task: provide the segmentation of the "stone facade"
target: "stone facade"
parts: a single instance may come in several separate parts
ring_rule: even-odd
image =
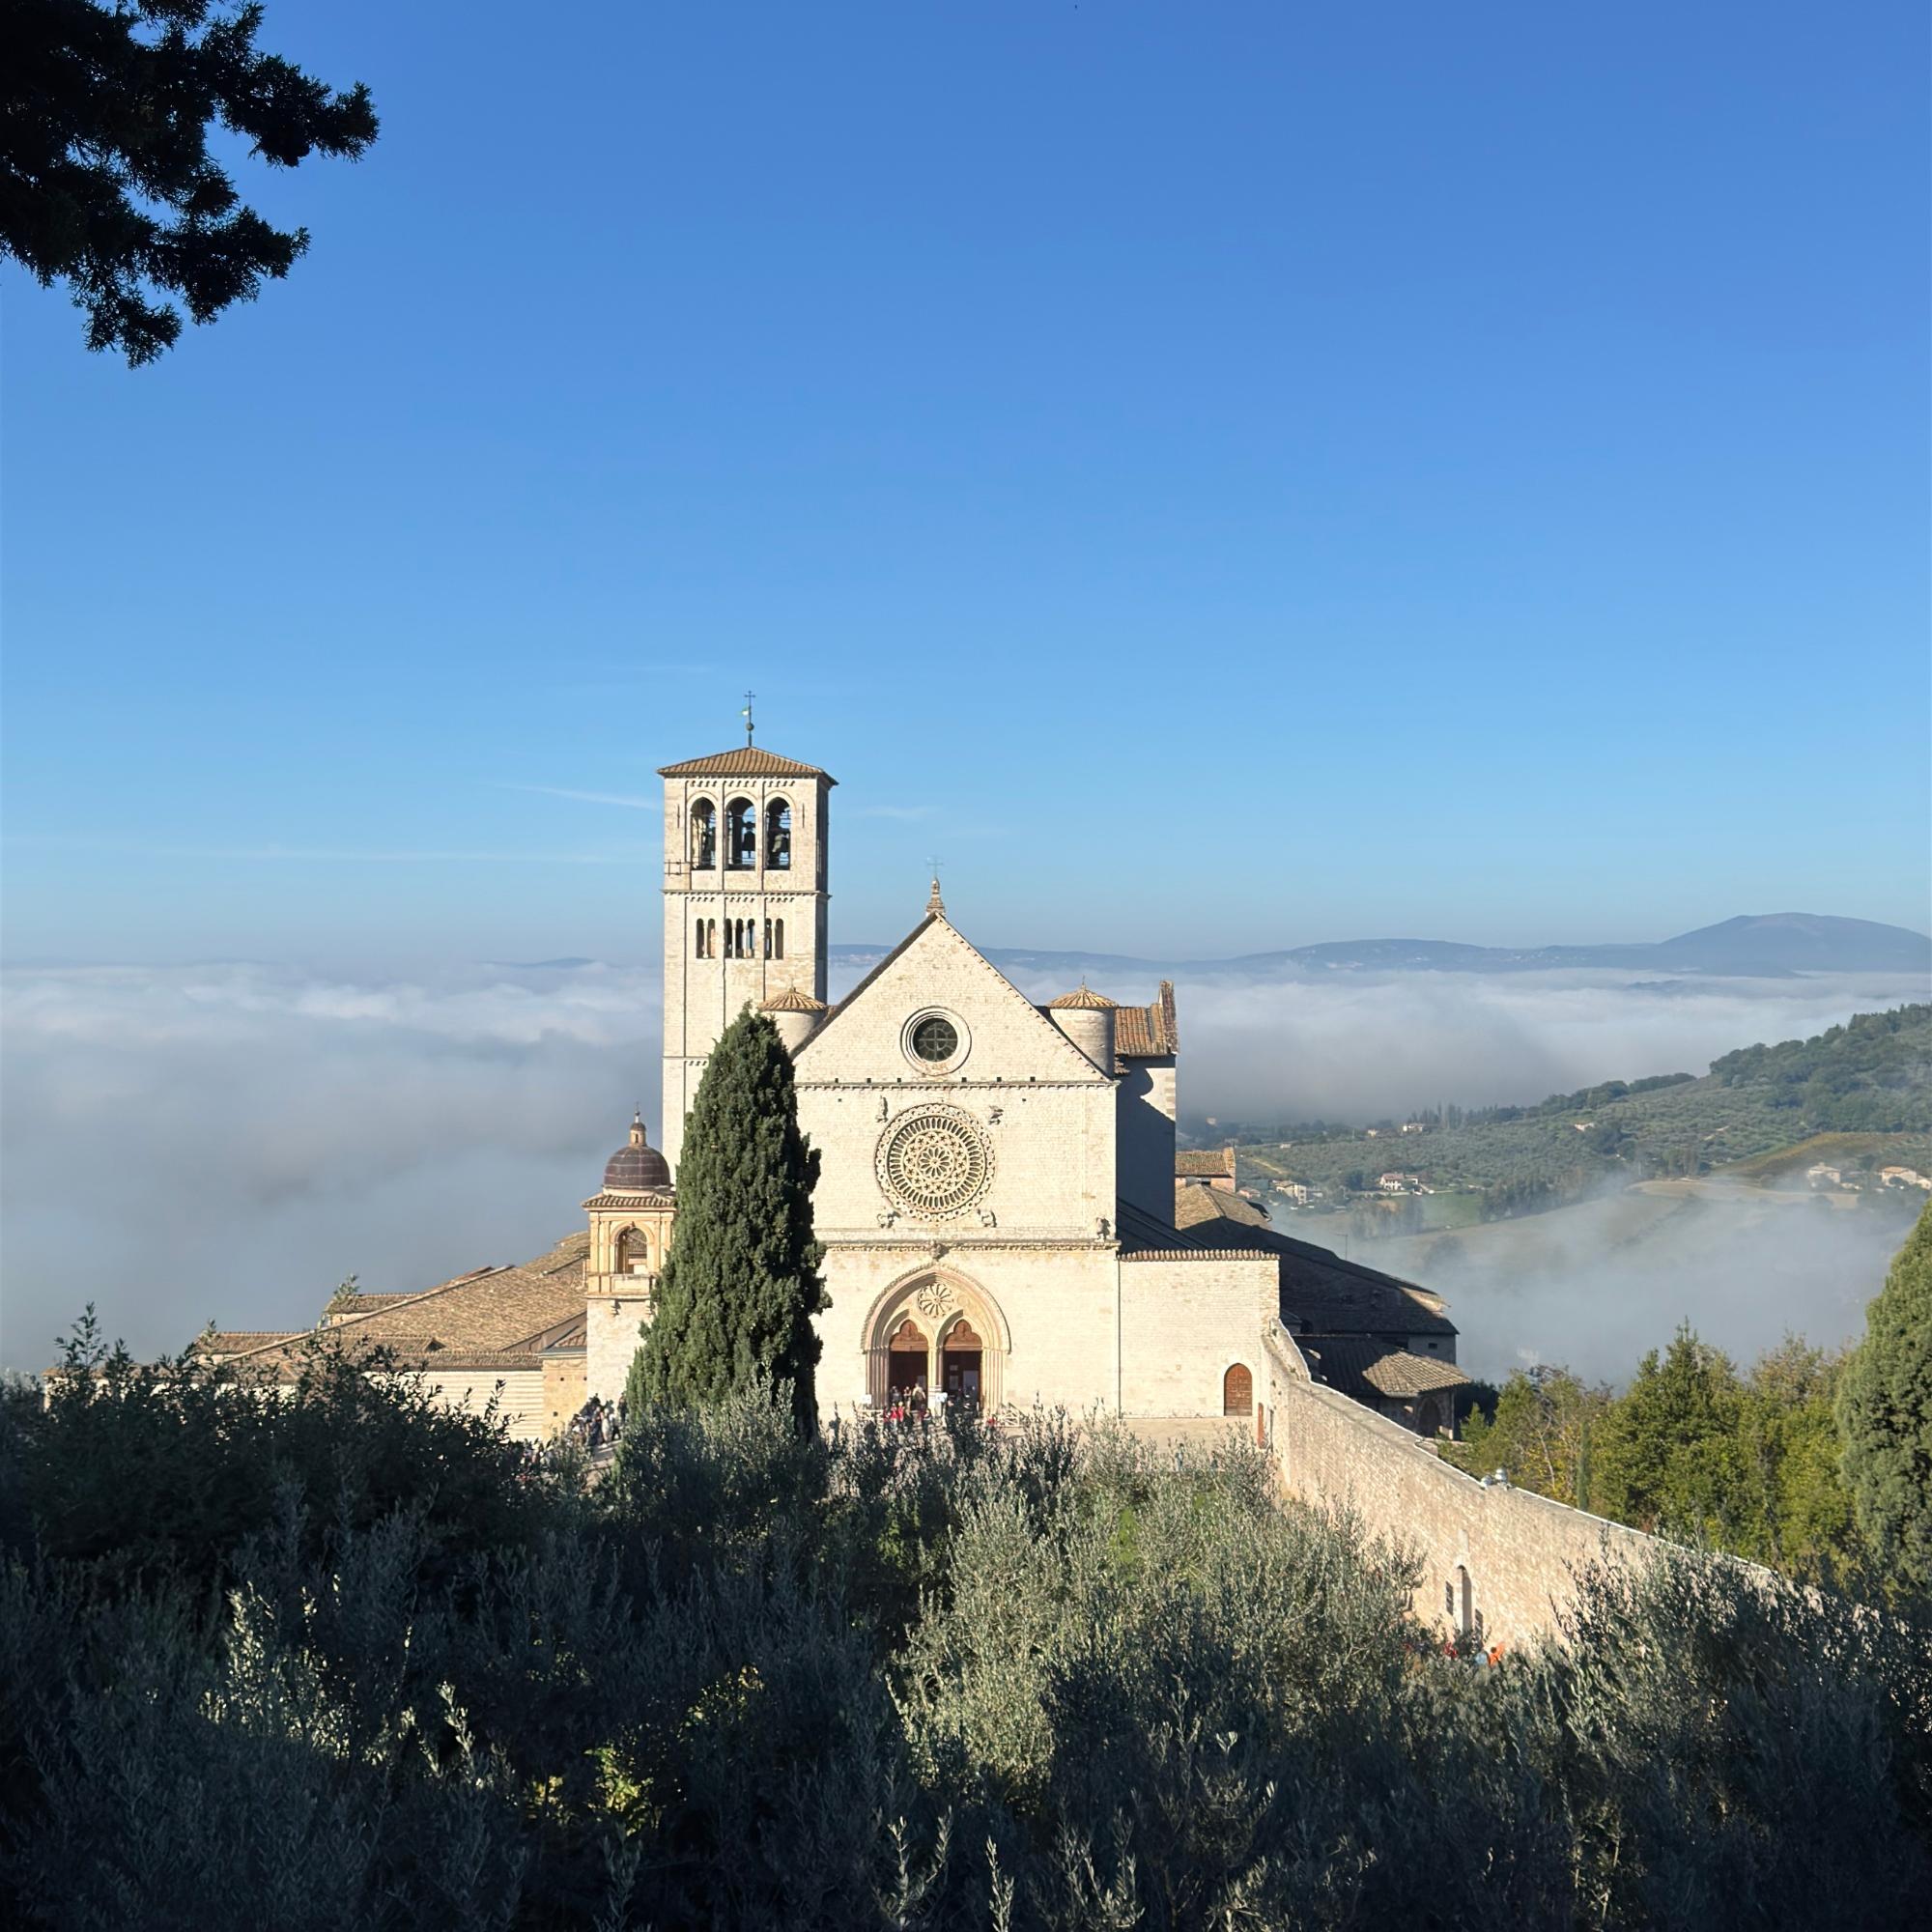
[[[663,1126],[664,1149],[674,1169],[686,1118],[707,1055],[725,1026],[739,1011],[787,990],[824,1001],[827,967],[828,796],[834,781],[823,772],[748,745],[733,751],[661,768],[665,786]]]
[[[748,1005],[770,1014],[794,1061],[800,1123],[823,1157],[813,1207],[831,1306],[821,1318],[820,1403],[873,1407],[915,1384],[977,1402],[1179,1416],[1248,1414],[1263,1373],[1255,1338],[1282,1312],[1287,1243],[1270,1244],[1264,1217],[1220,1187],[1211,1225],[1176,1227],[1177,1021],[1171,985],[1149,1008],[1123,1007],[1084,984],[1041,1008],[1021,993],[952,923],[935,882],[921,923],[836,1009],[825,1006],[830,777],[818,768],[751,746],[661,768],[666,786],[664,1144],[673,1163],[705,1058],[724,1025]],[[585,1387],[609,1400],[620,1390],[651,1284],[615,1281],[604,1267],[593,1200]],[[1227,1154],[1205,1157],[1217,1179]]]
[[[760,998],[794,1055],[800,1124],[823,1157],[813,1207],[831,1306],[821,1320],[820,1401],[827,1406],[876,1406],[915,1384],[981,1403],[1214,1416],[1228,1398],[1230,1365],[1259,1370],[1251,1341],[1278,1296],[1276,1265],[1261,1254],[1151,1258],[1122,1233],[1122,1202],[1171,1222],[1175,1154],[1175,1045],[1171,988],[1154,1009],[1122,1009],[1084,987],[1042,1009],[1023,995],[952,926],[935,886],[922,922],[836,1009],[820,1007],[824,981],[776,984]],[[690,1095],[722,1019],[713,962],[669,964],[670,935],[706,917],[678,863],[713,760],[667,768],[668,881],[665,1093]],[[618,1371],[617,1325],[591,1312],[588,1387],[609,1397]],[[825,779],[793,863],[823,879]],[[667,1148],[682,1137],[668,1118]]]

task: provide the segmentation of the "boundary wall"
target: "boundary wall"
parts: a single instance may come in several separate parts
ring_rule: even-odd
[[[1271,1324],[1264,1336],[1266,1435],[1286,1491],[1306,1502],[1351,1508],[1369,1532],[1418,1552],[1424,1568],[1414,1600],[1417,1616],[1445,1635],[1469,1634],[1489,1646],[1512,1647],[1556,1632],[1560,1610],[1577,1595],[1576,1572],[1588,1565],[1643,1564],[1668,1547],[1658,1539],[1503,1483],[1485,1484],[1441,1460],[1430,1442],[1340,1393],[1313,1381],[1301,1353],[1286,1330]]]

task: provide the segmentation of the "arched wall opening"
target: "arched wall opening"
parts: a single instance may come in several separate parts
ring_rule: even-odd
[[[716,867],[717,827],[717,810],[711,799],[699,799],[692,806],[690,821],[690,862],[693,869],[711,869]]]
[[[726,809],[725,865],[728,869],[754,869],[756,863],[758,823],[756,807],[750,798],[741,797],[731,800]]]
[[[1004,1400],[1005,1367],[1010,1352],[1010,1331],[997,1303],[979,1284],[952,1270],[928,1266],[899,1278],[876,1298],[865,1327],[866,1387],[874,1407],[889,1406],[895,1390],[917,1385],[989,1412]]]
[[[1244,1363],[1235,1363],[1225,1371],[1222,1389],[1223,1416],[1245,1417],[1251,1415],[1254,1407],[1252,1372]]]
[[[930,1359],[928,1339],[908,1315],[899,1321],[888,1339],[886,1350],[886,1376],[884,1393],[887,1403],[930,1386]]]

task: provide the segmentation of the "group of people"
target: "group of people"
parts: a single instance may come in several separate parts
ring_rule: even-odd
[[[622,1437],[626,1420],[626,1401],[621,1397],[613,1404],[606,1404],[600,1396],[592,1395],[571,1418],[564,1431],[568,1438],[592,1454]]]
[[[950,1414],[954,1417],[971,1417],[977,1415],[979,1406],[977,1397],[969,1395],[951,1395],[943,1387],[930,1397],[923,1383],[891,1390],[881,1420],[893,1426],[906,1427],[925,1424],[936,1415],[942,1422]]]

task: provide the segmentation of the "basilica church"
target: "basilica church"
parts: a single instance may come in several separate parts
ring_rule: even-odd
[[[747,1006],[770,1016],[794,1063],[800,1124],[823,1157],[813,1208],[829,1298],[817,1387],[821,1410],[874,1411],[915,1388],[990,1409],[1037,1405],[1147,1417],[1251,1416],[1264,1335],[1279,1322],[1321,1379],[1427,1436],[1453,1423],[1456,1331],[1435,1294],[1277,1232],[1234,1186],[1232,1157],[1176,1151],[1180,1024],[1171,983],[1141,1007],[1082,984],[1039,1005],[1009,980],[953,923],[936,883],[911,929],[840,1001],[829,1003],[827,971],[832,776],[752,743],[664,767],[664,1017],[661,1147],[637,1120],[583,1207],[580,1231],[526,1265],[483,1268],[414,1294],[341,1294],[318,1323],[421,1369],[449,1400],[497,1401],[521,1435],[548,1435],[589,1396],[620,1393],[676,1229],[676,1175],[685,1119],[720,1033]],[[196,1346],[203,1353],[275,1374],[301,1336],[211,1331]]]

